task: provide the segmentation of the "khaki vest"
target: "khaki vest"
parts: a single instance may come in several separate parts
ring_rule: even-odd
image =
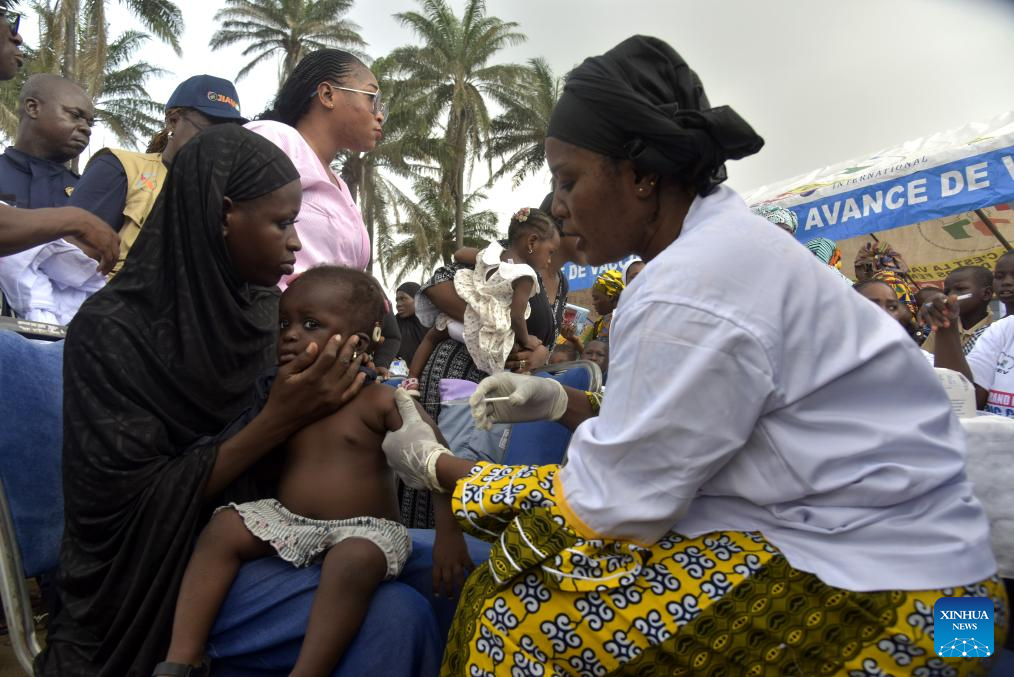
[[[109,276],[109,280],[121,269],[128,253],[140,232],[164,184],[168,171],[161,159],[161,153],[142,153],[118,149],[104,149],[98,153],[110,152],[120,161],[126,174],[127,182],[126,201],[123,209],[124,223],[119,233],[120,241],[120,251],[118,260]]]

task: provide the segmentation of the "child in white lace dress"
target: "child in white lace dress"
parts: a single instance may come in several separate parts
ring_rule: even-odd
[[[441,313],[435,315],[433,327],[415,353],[410,373],[415,378],[422,372],[433,346],[448,336],[464,343],[477,369],[491,374],[503,371],[506,360],[515,344],[522,349],[534,349],[541,341],[527,332],[526,320],[530,312],[529,299],[540,291],[536,269],[546,267],[559,244],[558,232],[550,217],[538,209],[523,208],[514,215],[509,225],[507,249],[495,241],[482,250],[466,249],[456,251],[455,258],[459,263],[474,264],[474,269],[460,269],[454,276],[455,291],[467,305],[462,324]],[[424,294],[417,298],[417,315],[425,323],[427,305]]]

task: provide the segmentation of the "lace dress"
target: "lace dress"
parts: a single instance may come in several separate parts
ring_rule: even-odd
[[[475,270],[460,270],[454,280],[456,292],[467,304],[464,320],[464,342],[476,366],[481,370],[491,374],[503,371],[505,363],[516,339],[511,323],[510,308],[514,293],[513,282],[526,277],[532,280],[532,288],[529,298],[539,293],[539,282],[534,269],[527,265],[501,261],[502,248],[497,242],[478,252]],[[530,315],[530,307],[525,307],[525,319]]]

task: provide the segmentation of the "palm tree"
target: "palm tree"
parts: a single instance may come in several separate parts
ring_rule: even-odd
[[[496,214],[490,210],[475,211],[477,207],[486,197],[480,190],[472,193],[464,198],[463,242],[459,242],[457,230],[453,220],[454,207],[446,198],[439,181],[431,177],[420,177],[413,183],[414,201],[399,193],[397,199],[396,212],[400,219],[384,232],[378,233],[377,248],[384,280],[389,274],[399,279],[416,270],[430,271],[440,265],[450,263],[454,252],[459,246],[485,247],[489,241],[498,237]]]
[[[491,178],[490,183],[513,171],[513,184],[516,188],[527,175],[537,173],[545,166],[545,140],[551,113],[561,93],[562,80],[554,75],[545,59],[538,58],[530,60],[523,79],[519,84],[517,94],[505,107],[503,113],[492,121],[492,138],[487,150],[487,156],[500,158],[504,163]]]
[[[165,71],[144,61],[136,61],[132,58],[151,36],[137,31],[129,31],[114,39],[108,48],[104,59],[100,61],[97,54],[82,46],[76,57],[83,77],[80,82],[95,103],[97,119],[104,123],[123,145],[135,147],[137,139],[150,137],[159,128],[162,105],[152,100],[144,85],[149,78],[163,75]],[[61,73],[63,53],[61,16],[57,6],[35,1],[32,6],[38,16],[40,40],[38,49],[23,48],[25,63],[16,80],[0,90],[0,134],[12,141],[16,135],[19,92],[25,81],[32,75],[39,73]],[[95,37],[96,26],[85,22],[79,29],[77,45],[89,45]],[[101,76],[93,75],[101,69]]]
[[[411,181],[421,173],[434,173],[442,152],[443,141],[431,137],[431,130],[419,116],[397,81],[390,80],[389,75],[394,65],[388,57],[375,60],[371,68],[381,84],[389,108],[384,127],[384,138],[370,153],[344,153],[336,159],[336,166],[362,213],[371,243],[375,242],[376,232],[387,233],[391,225],[390,218],[396,205],[408,199],[390,178],[397,177]],[[373,263],[372,258],[368,268],[372,273]]]
[[[162,128],[163,105],[151,99],[145,87],[146,80],[163,76],[168,72],[147,62],[134,60],[133,55],[150,39],[149,35],[136,31],[128,31],[115,39],[109,46],[104,71],[102,90],[93,96],[96,108],[96,116],[115,136],[120,144],[133,147],[139,138],[145,142]]]
[[[59,20],[55,23],[52,35],[58,44],[62,45],[61,73],[69,79],[88,84],[89,89],[102,90],[101,78],[104,74],[105,68],[94,70],[88,75],[100,79],[96,82],[87,82],[85,75],[79,67],[79,60],[86,51],[99,63],[104,63],[109,47],[108,25],[105,14],[106,0],[59,0],[51,9],[59,13]],[[128,8],[148,31],[171,46],[179,57],[182,53],[179,40],[184,31],[183,13],[172,0],[121,0],[122,4]],[[81,40],[82,50],[78,45],[79,32],[82,25],[91,27],[88,41]]]
[[[522,43],[527,38],[516,30],[519,25],[486,15],[485,0],[468,0],[462,18],[457,17],[444,0],[420,0],[423,11],[401,13],[394,15],[403,25],[412,29],[421,40],[422,46],[404,46],[391,54],[404,78],[403,83],[420,118],[431,128],[442,128],[447,157],[442,172],[441,189],[451,200],[456,245],[461,246],[465,242],[466,195],[465,172],[483,152],[490,139],[491,123],[486,97],[505,107],[516,94],[515,86],[524,69],[519,65],[490,63],[501,49]]]
[[[216,13],[215,20],[222,23],[209,42],[211,49],[218,49],[240,43],[250,43],[243,52],[244,57],[254,56],[237,74],[236,79],[241,80],[259,63],[277,54],[283,57],[279,75],[279,83],[285,80],[305,53],[324,48],[341,48],[363,57],[357,50],[367,45],[359,33],[361,27],[343,17],[352,9],[353,0],[226,0],[226,7]]]

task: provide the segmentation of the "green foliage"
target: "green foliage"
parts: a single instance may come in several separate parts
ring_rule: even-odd
[[[127,31],[113,40],[100,59],[97,51],[91,47],[99,40],[99,33],[106,34],[108,26],[100,27],[93,22],[94,13],[82,15],[75,41],[78,48],[75,56],[79,75],[77,79],[94,101],[97,117],[116,137],[120,144],[130,147],[145,143],[161,126],[162,105],[152,100],[145,86],[150,78],[163,76],[167,72],[147,62],[136,60],[135,55],[151,37],[140,31]],[[19,91],[29,76],[39,73],[64,73],[65,48],[63,11],[59,3],[53,0],[37,0],[30,5],[39,23],[39,48],[23,47],[25,64],[15,80],[0,87],[0,134],[10,143],[16,134]]]
[[[492,138],[487,151],[488,156],[502,159],[503,164],[493,176],[491,182],[512,173],[513,186],[517,187],[526,176],[536,173],[545,166],[545,141],[550,116],[562,90],[562,80],[556,77],[544,59],[538,58],[529,61],[529,66],[518,84],[515,96],[505,104],[503,113],[492,121]]]
[[[421,44],[398,48],[390,55],[405,92],[422,123],[431,129],[443,129],[444,150],[440,159],[441,168],[440,192],[454,204],[452,212],[457,244],[462,246],[465,236],[466,170],[471,168],[475,161],[485,157],[485,149],[490,141],[492,125],[487,102],[492,101],[506,107],[514,96],[517,83],[524,75],[524,66],[492,63],[499,51],[523,42],[527,37],[517,30],[518,24],[487,15],[484,0],[469,0],[460,19],[444,0],[420,0],[421,11],[399,13],[395,17],[418,36]]]
[[[253,58],[236,74],[239,81],[261,62],[276,56],[282,56],[278,82],[284,81],[305,53],[324,48],[340,48],[364,58],[360,50],[367,45],[359,33],[360,26],[344,18],[353,6],[353,0],[226,0],[226,7],[216,13],[215,18],[221,25],[211,38],[209,46],[214,49],[240,44],[247,44],[242,56]]]
[[[388,274],[399,280],[419,269],[428,272],[441,265],[450,263],[458,246],[484,247],[498,235],[496,214],[490,210],[479,210],[478,207],[486,196],[480,191],[472,192],[464,199],[464,243],[459,245],[453,218],[452,206],[443,195],[439,181],[431,177],[420,176],[413,183],[415,201],[400,193],[395,195],[397,213],[400,218],[384,233],[378,234],[377,243],[378,256],[383,263],[385,281]]]

